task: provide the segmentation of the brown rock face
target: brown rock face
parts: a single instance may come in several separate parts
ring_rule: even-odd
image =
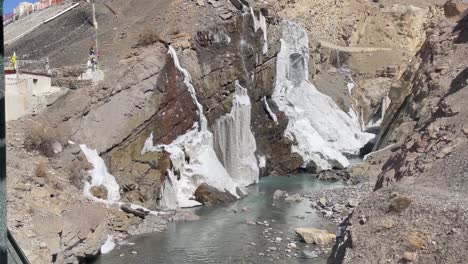
[[[161,115],[158,117],[157,124],[162,125],[155,129],[155,139],[159,138],[161,143],[165,144],[169,144],[179,136],[183,134],[190,129],[197,120],[197,108],[189,91],[184,82],[184,77],[182,73],[178,71],[173,61],[172,57],[168,55],[166,59],[166,66],[158,81],[158,89],[161,89],[164,94],[165,92],[165,104],[160,111]]]
[[[106,187],[103,185],[99,185],[101,186],[94,186],[90,188],[90,191],[92,195],[98,198],[106,200],[108,195],[108,191]]]
[[[199,186],[195,192],[195,196],[196,200],[204,204],[212,205],[221,204],[226,204],[230,202],[236,201],[237,199],[236,197],[227,191],[221,191],[205,183],[204,183]]]
[[[450,0],[449,2],[448,0],[444,6],[444,12],[446,17],[453,17],[460,16],[468,7],[468,3],[462,3],[462,1],[460,0]]]

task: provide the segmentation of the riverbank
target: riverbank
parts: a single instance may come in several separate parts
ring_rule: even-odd
[[[333,245],[325,246],[307,245],[295,233],[294,228],[313,227],[326,230],[331,233],[335,233],[336,226],[329,221],[320,217],[314,209],[310,207],[310,202],[307,198],[300,201],[273,201],[273,194],[276,190],[281,189],[291,194],[306,192],[310,193],[317,192],[323,189],[334,189],[342,186],[342,182],[330,182],[320,181],[310,174],[302,174],[289,177],[267,177],[260,180],[259,184],[249,187],[249,195],[241,200],[223,207],[217,206],[206,206],[184,210],[194,213],[200,217],[200,221],[169,223],[165,232],[134,237],[129,239],[130,244],[118,246],[114,251],[97,259],[94,264],[115,263],[150,263],[154,262],[167,263],[230,263],[234,262],[251,263],[325,263]]]

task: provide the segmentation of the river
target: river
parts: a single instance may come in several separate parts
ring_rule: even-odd
[[[327,182],[316,180],[312,174],[301,174],[288,177],[266,177],[261,179],[259,184],[249,187],[250,195],[228,206],[206,206],[186,210],[192,210],[202,218],[198,221],[169,223],[166,231],[152,234],[133,237],[128,241],[133,244],[120,246],[113,251],[98,258],[94,264],[123,264],[136,263],[140,264],[161,263],[167,264],[172,263],[182,264],[187,263],[302,263],[321,264],[327,262],[324,257],[312,257],[320,248],[300,242],[298,237],[294,233],[294,228],[303,227],[313,227],[325,229],[335,234],[336,227],[317,215],[314,209],[310,207],[310,201],[305,199],[301,202],[273,202],[273,194],[275,190],[280,189],[290,193],[303,192],[313,192],[325,188],[332,188],[342,186],[339,182]],[[260,222],[266,222],[268,226],[256,224],[247,224],[247,221]],[[297,245],[296,249],[287,246],[291,242]]]

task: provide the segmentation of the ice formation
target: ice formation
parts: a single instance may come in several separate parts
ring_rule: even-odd
[[[250,7],[252,18],[254,25],[254,31],[257,32],[259,28],[260,29],[261,29],[263,33],[264,42],[263,49],[263,54],[266,54],[268,51],[267,30],[267,26],[266,19],[262,14],[260,11],[259,15],[259,17],[257,20],[257,18],[252,7]]]
[[[384,97],[382,101],[379,113],[380,113],[380,117],[376,121],[372,121],[374,120],[372,118],[367,125],[367,129],[370,128],[376,127],[380,127],[380,126],[383,121],[387,110],[391,103],[391,99],[387,96]]]
[[[83,144],[79,146],[85,155],[87,160],[93,165],[93,169],[89,171],[92,178],[91,183],[86,180],[84,187],[84,195],[92,199],[98,199],[90,193],[90,188],[94,186],[100,186],[102,185],[106,187],[108,193],[107,198],[107,202],[118,202],[120,199],[119,186],[115,179],[112,175],[108,173],[107,168],[105,164],[103,159],[101,158],[96,150],[89,149],[87,146]]]
[[[277,59],[277,75],[273,98],[280,110],[290,119],[284,135],[296,143],[292,146],[292,151],[301,155],[304,161],[304,167],[311,165],[323,169],[330,169],[334,167],[349,167],[349,162],[345,155],[353,155],[358,153],[359,149],[365,145],[374,135],[362,132],[356,114],[349,115],[341,110],[331,98],[319,92],[308,79],[308,65],[309,53],[307,32],[300,26],[291,22],[282,22],[283,36],[281,40],[281,49]]]
[[[259,156],[259,168],[265,168],[266,166],[266,157],[262,155],[263,156]]]
[[[265,96],[264,96],[262,100],[263,100],[264,104],[264,106],[270,117],[276,124],[278,124],[278,120],[276,114],[272,112],[272,111],[269,105]]]
[[[251,130],[251,102],[246,90],[237,81],[235,84],[235,92],[231,112],[217,119],[213,126],[214,140],[215,151],[219,159],[231,176],[235,182],[242,186],[247,186],[259,181],[259,170],[255,156],[256,146],[256,142],[253,134]]]
[[[166,145],[153,145],[153,135],[151,134],[146,141],[141,154],[148,152],[165,151],[169,153],[172,164],[172,169],[167,172],[167,176],[161,188],[162,194],[160,205],[172,209],[179,207],[192,207],[201,204],[196,201],[192,197],[196,189],[200,184],[205,182],[211,186],[223,191],[225,190],[238,197],[236,190],[240,186],[234,181],[218,159],[213,148],[213,134],[207,128],[207,123],[206,118],[203,113],[203,108],[196,98],[196,93],[191,81],[191,77],[188,71],[181,67],[176,53],[174,49],[170,46],[169,51],[177,68],[184,76],[184,82],[188,88],[191,95],[198,108],[199,122],[194,124],[191,130],[180,136],[170,144]]]
[[[100,247],[101,254],[106,254],[110,252],[114,249],[116,245],[113,239],[113,236],[109,235],[108,235],[107,239],[104,244]]]

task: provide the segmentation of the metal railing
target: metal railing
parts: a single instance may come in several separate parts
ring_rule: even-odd
[[[9,230],[7,232],[8,241],[7,250],[8,260],[7,264],[30,264],[26,256],[22,250],[19,246]]]

